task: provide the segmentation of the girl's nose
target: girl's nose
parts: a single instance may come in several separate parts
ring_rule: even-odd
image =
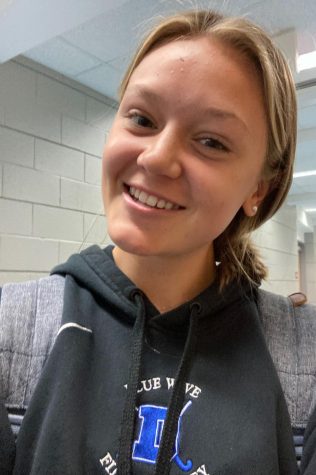
[[[173,179],[177,178],[182,174],[181,153],[181,149],[180,142],[176,134],[165,130],[149,138],[147,143],[142,152],[138,157],[137,164],[145,169],[148,173],[158,175],[163,175]]]

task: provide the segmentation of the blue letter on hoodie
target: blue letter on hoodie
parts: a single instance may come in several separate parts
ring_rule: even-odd
[[[138,414],[141,424],[138,440],[134,444],[132,456],[133,460],[152,464],[156,463],[163,427],[167,413],[167,408],[165,407],[149,405],[141,405]],[[187,408],[192,404],[190,400],[185,406],[181,412],[178,423],[178,431],[176,439],[174,456],[172,458],[182,471],[189,471],[192,467],[192,461],[188,460],[185,464],[179,457],[179,440],[181,425],[181,420],[183,415]]]

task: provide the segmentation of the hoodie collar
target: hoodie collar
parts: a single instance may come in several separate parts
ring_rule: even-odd
[[[52,274],[71,275],[81,285],[89,290],[99,299],[107,303],[111,302],[115,308],[120,310],[130,322],[136,321],[137,309],[135,303],[131,301],[130,296],[137,288],[134,283],[116,266],[112,253],[114,246],[110,245],[103,249],[95,244],[80,253],[72,255],[64,264],[59,265],[52,270]],[[190,305],[194,302],[199,303],[201,310],[198,321],[208,320],[201,322],[202,328],[221,310],[233,305],[237,305],[246,298],[251,298],[251,289],[245,290],[245,284],[232,283],[220,293],[218,284],[216,281],[190,301],[182,304],[174,309],[161,314],[143,293],[143,304],[145,308],[146,320],[156,327],[160,327],[165,331],[187,334],[190,316]]]

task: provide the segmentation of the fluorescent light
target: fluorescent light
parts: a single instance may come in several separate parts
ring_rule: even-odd
[[[305,177],[310,176],[315,176],[316,174],[316,170],[309,170],[311,171],[297,172],[293,174],[293,178]]]
[[[316,212],[316,208],[310,208],[308,209],[304,210],[307,212]]]
[[[309,69],[316,68],[316,51],[313,51],[308,53],[300,55],[297,58],[296,66],[298,72]]]

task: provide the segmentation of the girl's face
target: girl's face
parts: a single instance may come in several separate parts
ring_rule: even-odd
[[[110,235],[114,243],[127,252],[144,256],[183,256],[190,253],[209,251],[215,238],[223,232],[242,206],[246,215],[253,216],[253,206],[260,203],[267,187],[261,179],[267,142],[267,126],[261,86],[254,66],[238,52],[216,40],[205,38],[175,41],[158,48],[145,57],[133,73],[121,103],[104,150],[103,163],[103,195]]]

